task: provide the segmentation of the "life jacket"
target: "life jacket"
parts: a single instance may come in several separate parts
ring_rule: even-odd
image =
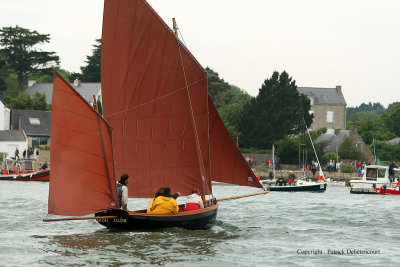
[[[123,185],[121,183],[117,182],[116,184],[118,199],[118,203],[120,209],[122,206],[122,187]]]

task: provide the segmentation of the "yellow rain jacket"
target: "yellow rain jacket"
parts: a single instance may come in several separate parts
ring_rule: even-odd
[[[170,197],[159,196],[154,200],[150,209],[148,209],[149,213],[156,214],[174,213],[178,213],[179,209],[177,202],[174,198]]]

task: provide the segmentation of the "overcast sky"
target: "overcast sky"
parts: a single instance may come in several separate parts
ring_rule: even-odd
[[[400,0],[214,0],[148,0],[168,25],[172,25],[172,16],[176,19],[186,45],[204,68],[208,66],[216,71],[226,81],[237,86],[255,96],[265,79],[269,78],[275,70],[281,72],[285,70],[294,78],[298,87],[313,87],[334,88],[337,84],[341,86],[348,107],[370,102],[379,102],[385,106],[396,101],[400,101],[400,84],[398,80],[400,68]],[[52,41],[42,49],[56,52],[60,57],[62,68],[75,72],[79,71],[97,38],[101,38],[103,7],[103,0],[14,0],[0,2],[0,27],[16,25],[50,35]]]

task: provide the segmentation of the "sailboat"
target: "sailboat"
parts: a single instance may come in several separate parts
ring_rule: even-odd
[[[305,172],[305,165],[303,166],[304,172],[304,176],[301,178],[294,181],[296,182],[292,185],[269,185],[268,187],[270,191],[297,192],[325,192],[327,187],[327,183],[325,180],[321,165],[318,158],[309,130],[304,122],[305,127],[313,149],[319,168],[318,181],[316,182],[307,179]]]
[[[268,191],[222,199],[216,199],[212,192],[211,181],[254,187],[263,189],[227,131],[207,92],[207,73],[174,33],[145,0],[105,0],[102,41],[102,82],[103,118],[59,75],[55,73],[53,99],[51,152],[52,170],[49,198],[49,214],[74,216],[95,214],[94,217],[76,217],[70,219],[95,219],[107,228],[148,229],[171,227],[180,227],[188,229],[203,229],[212,225],[216,219],[218,208],[218,201],[267,193]],[[199,189],[205,205],[205,209],[183,212],[181,206],[178,214],[148,214],[145,209],[132,211],[118,209],[115,182],[124,172],[129,174],[129,198],[153,198],[158,187],[170,187],[184,195],[190,194],[193,189]],[[68,219],[45,219],[49,221]]]

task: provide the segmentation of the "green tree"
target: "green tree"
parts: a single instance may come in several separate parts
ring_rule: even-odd
[[[46,101],[46,95],[44,94],[38,93],[40,92],[35,92],[35,93],[32,99],[32,109],[35,110],[49,110],[49,106]]]
[[[244,135],[240,138],[245,147],[270,148],[273,142],[282,138],[286,135],[298,134],[304,130],[304,122],[308,127],[312,123],[313,115],[309,114],[310,106],[310,102],[307,97],[298,93],[296,83],[285,71],[280,74],[275,71],[270,79],[265,80],[256,98],[252,99],[242,114],[240,120],[240,130]]]
[[[86,62],[85,60],[86,65],[80,68],[81,69],[81,73],[72,73],[70,77],[73,79],[77,78],[83,82],[101,82],[101,39],[96,39],[95,42],[97,42],[93,45],[92,54],[93,55],[87,56],[86,57]]]
[[[390,112],[392,108],[399,104],[400,104],[400,102],[394,102],[391,104],[389,104],[387,110],[386,108],[386,112]]]
[[[338,153],[341,158],[344,159],[350,159],[365,160],[365,158],[362,153],[361,150],[361,148],[359,147],[354,146],[353,142],[351,137],[347,136],[346,136],[343,141],[343,142],[338,149]]]
[[[208,74],[208,92],[213,102],[215,101],[217,96],[222,93],[230,89],[231,89],[229,84],[219,77],[219,74],[208,67],[206,67],[206,70]]]
[[[7,101],[8,103],[9,101],[9,107],[13,109],[24,109],[28,110],[32,109],[32,100],[29,94],[27,93],[19,93],[17,97],[14,98]]]
[[[216,106],[217,110],[229,132],[233,139],[236,141],[236,136],[242,135],[238,128],[240,116],[243,112],[245,108],[251,100],[251,96],[244,92],[239,88],[235,86],[230,86],[230,89],[222,92],[215,97],[214,105]]]
[[[376,155],[378,160],[387,162],[391,162],[396,161],[396,162],[400,161],[400,143],[394,144],[396,145],[389,144],[385,141],[377,141],[376,144]]]
[[[4,52],[5,51],[0,50],[0,91],[5,91],[7,88],[6,82],[5,78],[6,79],[8,75],[8,71],[6,67],[6,56]]]
[[[17,73],[19,93],[24,91],[24,86],[30,74],[42,74],[51,73],[51,67],[59,64],[59,57],[53,52],[47,52],[36,49],[35,45],[48,43],[50,39],[49,34],[40,34],[36,31],[32,31],[18,26],[13,27],[3,27],[0,31],[0,45],[4,54],[7,56],[6,63],[9,69],[11,69]]]
[[[15,97],[14,98],[7,95],[5,98],[5,102],[9,107],[13,109],[32,110],[51,110],[50,105],[47,104],[45,94],[42,94],[38,92],[37,91],[31,99],[31,96],[27,93],[20,93]]]
[[[379,103],[373,103],[369,102],[368,104],[362,103],[360,106],[356,107],[348,107],[346,110],[346,119],[347,121],[352,120],[358,120],[362,119],[361,116],[374,116],[370,113],[374,113],[379,116],[380,115],[385,111],[384,107],[378,102]],[[363,112],[367,112],[367,113],[363,115],[357,113],[361,113]],[[370,115],[365,115],[368,114]],[[372,118],[367,118],[370,119]]]
[[[398,104],[393,107],[392,107],[390,112],[384,117],[384,121],[387,128],[397,136],[400,136],[400,104]]]
[[[289,136],[285,136],[285,137],[281,139],[276,142],[276,153],[280,158],[283,164],[298,164],[299,156],[298,158],[299,152],[299,139],[297,138],[290,138]]]

